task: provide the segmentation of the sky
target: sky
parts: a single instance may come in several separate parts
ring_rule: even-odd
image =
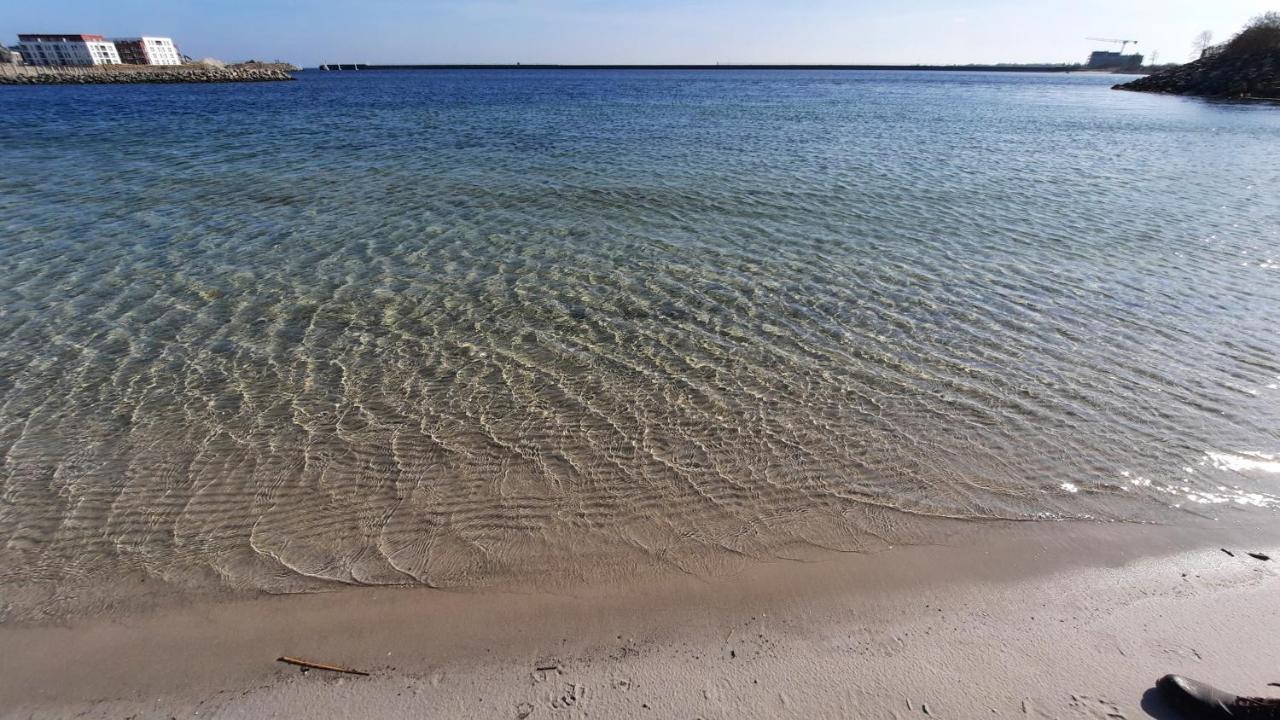
[[[1090,37],[1139,39],[1138,50],[1166,62],[1189,60],[1195,36],[1206,29],[1225,40],[1253,16],[1280,7],[1278,0],[450,0],[56,0],[54,2],[0,2],[0,42],[14,45],[18,33],[94,33],[112,36],[172,36],[185,54],[198,58],[284,60],[310,67],[323,63],[771,63],[928,64],[1080,62],[1093,50],[1119,47],[1085,39]]]

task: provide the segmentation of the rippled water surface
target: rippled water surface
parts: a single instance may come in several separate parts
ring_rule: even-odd
[[[548,573],[574,577],[649,562],[695,570],[722,557],[771,557],[817,547],[859,548],[925,536],[934,518],[1160,520],[1269,514],[1280,504],[1280,109],[1111,92],[1107,77],[948,73],[530,72],[308,73],[290,85],[0,88],[0,390],[0,582],[55,587],[127,571],[191,584],[292,591],[327,581],[467,586]]]

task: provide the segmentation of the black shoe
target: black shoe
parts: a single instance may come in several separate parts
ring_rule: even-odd
[[[1211,686],[1176,675],[1166,675],[1157,682],[1157,686],[1180,708],[1188,712],[1192,718],[1217,719],[1280,720],[1280,699],[1241,697],[1217,689]]]

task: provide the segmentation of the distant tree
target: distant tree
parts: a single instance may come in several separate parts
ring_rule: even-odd
[[[1194,60],[1203,57],[1209,49],[1213,47],[1213,35],[1212,31],[1206,30],[1198,34],[1193,42],[1193,48],[1192,59]]]
[[[1255,17],[1246,27],[1223,46],[1222,52],[1226,54],[1235,55],[1276,52],[1280,52],[1280,12],[1272,11]]]

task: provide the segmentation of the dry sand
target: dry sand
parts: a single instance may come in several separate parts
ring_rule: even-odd
[[[951,717],[1174,718],[1149,689],[1164,672],[1180,672],[1242,692],[1264,694],[1267,682],[1280,682],[1280,562],[1253,559],[1244,552],[1276,547],[1265,528],[1197,529],[1052,523],[992,530],[953,547],[902,547],[870,555],[841,555],[821,562],[757,564],[731,577],[706,580],[687,576],[551,594],[474,593],[362,588],[322,594],[192,602],[141,613],[78,620],[66,625],[0,627],[0,713],[7,717],[381,717],[581,718]],[[369,670],[370,678],[308,671],[274,662],[282,654]]]

